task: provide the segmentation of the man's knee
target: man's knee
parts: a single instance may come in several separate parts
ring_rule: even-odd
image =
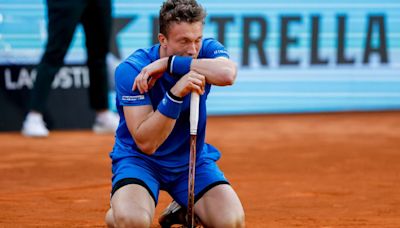
[[[151,226],[152,218],[150,214],[144,210],[138,210],[136,211],[122,211],[116,212],[118,211],[113,211],[114,215],[114,221],[117,227],[133,227],[137,228],[142,227],[146,227],[146,228]]]
[[[220,218],[215,220],[215,224],[212,225],[212,227],[227,227],[238,228],[245,227],[245,219],[244,212],[242,211],[236,211],[226,214],[222,215]]]
[[[113,228],[115,227],[115,223],[114,221],[112,209],[110,208],[107,212],[105,216],[105,221],[108,228]]]

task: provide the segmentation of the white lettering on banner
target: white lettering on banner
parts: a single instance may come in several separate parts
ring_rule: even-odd
[[[87,88],[89,87],[90,83],[89,75],[87,67],[77,66],[72,67],[62,67],[55,77],[52,83],[52,89],[56,89]],[[29,69],[22,67],[19,71],[17,76],[13,75],[11,69],[5,68],[4,72],[5,88],[7,90],[20,90],[24,88],[32,89],[34,83],[36,79],[37,73],[36,69],[29,70]]]
[[[73,79],[69,73],[70,73],[69,69],[64,67],[60,69],[60,70],[53,81],[52,86],[53,89],[60,88],[65,89],[72,88],[73,84]]]
[[[28,89],[32,89],[34,81],[35,81],[36,77],[36,72],[37,71],[33,70],[29,73],[29,72],[26,68],[22,68],[20,72],[19,73],[17,81],[12,81],[12,77],[11,70],[9,69],[5,69],[4,76],[5,74],[5,86],[7,90],[17,90],[22,89],[25,85]]]
[[[82,72],[81,71],[82,77],[83,87],[86,88],[88,88],[90,85],[89,72],[87,67],[82,67],[80,68]]]
[[[9,69],[6,69],[5,72],[5,86],[7,90],[15,90],[17,88],[16,83],[13,83],[11,77],[11,73]]]
[[[73,67],[72,70],[73,79],[75,83],[75,88],[77,88],[81,87],[82,84],[80,78],[81,80],[80,74],[81,72],[79,68]]]

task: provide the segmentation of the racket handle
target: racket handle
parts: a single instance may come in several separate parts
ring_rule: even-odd
[[[193,92],[191,93],[190,110],[190,135],[197,135],[198,122],[199,116],[199,94],[195,92]]]

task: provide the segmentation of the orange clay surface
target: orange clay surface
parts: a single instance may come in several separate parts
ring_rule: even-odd
[[[321,228],[346,227],[400,227],[400,112],[386,112],[382,113],[355,113],[224,117],[210,117],[207,130],[207,141],[220,149],[223,154],[219,164],[241,199],[245,209],[247,227],[317,227]],[[110,135],[96,135],[90,131],[53,131],[48,139],[36,139],[24,138],[17,132],[0,134],[0,227],[104,227],[104,215],[109,206],[110,179],[111,174],[108,154],[112,148],[114,137]],[[162,210],[172,199],[162,191],[152,227],[157,227],[156,219]]]

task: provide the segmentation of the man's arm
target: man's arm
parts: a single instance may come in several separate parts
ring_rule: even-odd
[[[123,106],[124,114],[128,128],[131,134],[135,141],[136,145],[140,148],[142,152],[149,155],[153,154],[158,147],[163,143],[168,136],[172,130],[175,124],[176,120],[168,117],[161,114],[158,110],[154,111],[151,105],[144,106]]]
[[[206,82],[213,85],[222,86],[232,85],[236,78],[237,72],[237,68],[235,63],[229,59],[224,57],[219,57],[216,58],[193,59],[190,65],[190,70],[194,71],[200,74],[205,76]],[[164,72],[168,67],[168,57],[164,57],[150,64],[144,68],[142,70],[138,75],[135,80],[132,90],[138,89],[142,94],[148,91],[153,86],[155,82],[160,76],[160,72]]]
[[[221,86],[225,86],[233,84],[236,78],[237,73],[237,69],[236,64],[232,61],[224,57],[219,57],[214,59],[196,59],[192,60],[190,69],[199,73],[205,76],[207,83],[214,85]]]
[[[180,103],[172,97],[178,98],[182,98],[192,91],[202,94],[204,93],[205,81],[205,77],[195,72],[191,71],[180,79],[170,90],[171,96],[167,95],[160,103],[156,111],[153,111],[152,105],[136,106],[124,106],[123,108],[126,121],[129,130],[138,147],[140,148],[143,153],[150,155],[154,153],[160,145],[164,142],[171,132],[176,122],[176,110]]]

